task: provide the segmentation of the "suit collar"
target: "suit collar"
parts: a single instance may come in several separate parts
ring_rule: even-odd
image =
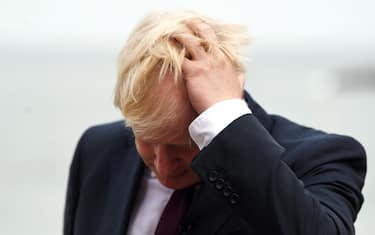
[[[271,131],[273,124],[272,120],[265,110],[255,101],[247,91],[244,91],[244,98],[249,107],[253,114],[261,123],[268,131]]]

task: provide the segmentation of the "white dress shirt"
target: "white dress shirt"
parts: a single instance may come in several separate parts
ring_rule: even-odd
[[[146,170],[141,182],[140,187],[133,210],[129,225],[128,232],[129,235],[150,235],[154,234],[162,213],[170,197],[174,190],[163,186],[157,179],[154,173]],[[215,136],[219,133],[234,120],[245,114],[252,113],[245,101],[238,99],[232,99],[216,103],[198,116],[189,126],[189,134],[200,150],[209,144]]]

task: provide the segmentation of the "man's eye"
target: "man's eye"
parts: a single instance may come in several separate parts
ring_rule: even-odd
[[[168,146],[174,149],[189,149],[189,145],[185,144],[171,144]]]
[[[193,145],[189,144],[182,144],[184,145],[180,145],[176,146],[174,150],[182,152],[190,152],[194,150],[194,149]]]

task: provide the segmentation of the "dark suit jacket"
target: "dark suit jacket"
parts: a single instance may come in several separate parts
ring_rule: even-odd
[[[269,115],[246,93],[246,99],[253,114],[243,116],[234,121],[228,126],[206,147],[193,160],[192,167],[199,175],[202,181],[195,193],[191,207],[181,233],[205,235],[215,234],[294,235],[339,235],[354,234],[353,222],[356,218],[363,201],[361,190],[363,186],[366,168],[365,152],[361,145],[350,137],[326,133],[299,125],[279,116]],[[81,138],[76,149],[70,171],[64,221],[64,235],[115,235],[126,234],[139,183],[145,167],[136,150],[132,131],[124,126],[123,120],[112,123],[93,127],[88,129]]]

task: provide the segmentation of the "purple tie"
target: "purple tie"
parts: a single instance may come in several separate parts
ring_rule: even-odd
[[[186,188],[188,189],[175,190],[171,196],[162,214],[155,232],[155,235],[174,235],[178,234],[180,226],[183,221],[191,200],[192,192],[192,188]]]

